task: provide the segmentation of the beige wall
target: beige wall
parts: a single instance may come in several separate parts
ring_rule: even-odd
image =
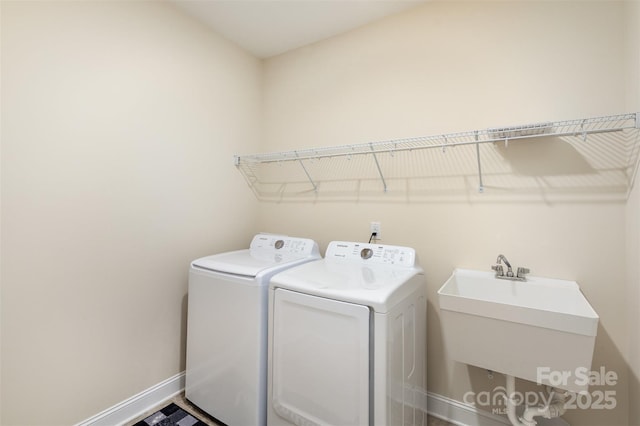
[[[265,151],[366,142],[374,140],[460,131],[513,124],[614,114],[625,112],[624,4],[607,2],[436,2],[334,38],[265,61]],[[593,365],[617,372],[620,378],[617,386],[597,389],[616,391],[617,407],[613,410],[572,410],[565,417],[573,425],[626,425],[629,417],[628,384],[629,321],[626,314],[625,273],[625,203],[604,201],[543,201],[524,203],[507,199],[493,203],[489,187],[487,201],[477,198],[452,202],[408,202],[379,195],[378,200],[334,202],[319,195],[315,201],[262,203],[259,228],[316,238],[324,248],[333,239],[366,240],[369,220],[382,221],[383,243],[414,246],[426,271],[429,298],[428,337],[428,391],[461,400],[466,392],[488,390],[505,384],[500,374],[490,381],[483,371],[451,362],[443,349],[436,292],[455,266],[488,270],[498,253],[505,253],[514,264],[529,266],[535,275],[577,280],[601,318]]]
[[[640,274],[640,185],[636,184],[628,202],[626,217],[627,225],[626,237],[627,251],[627,307],[629,314],[629,329],[630,349],[628,358],[629,368],[629,401],[640,401]],[[629,425],[640,425],[640,404],[629,404]]]
[[[324,248],[331,239],[366,240],[369,220],[382,221],[384,243],[414,246],[426,271],[429,296],[429,391],[461,400],[465,392],[489,390],[504,383],[498,374],[491,382],[482,371],[451,362],[443,349],[435,293],[454,267],[487,269],[500,251],[518,265],[528,265],[536,275],[576,279],[602,319],[593,365],[620,373],[615,411],[571,411],[565,416],[572,425],[640,425],[639,410],[627,402],[637,400],[640,363],[637,314],[640,303],[638,260],[640,200],[637,186],[629,202],[518,202],[514,201],[390,202],[382,196],[371,201],[258,203],[230,162],[233,154],[341,144],[531,122],[620,113],[640,109],[638,82],[637,4],[602,2],[487,3],[437,2],[326,41],[260,63],[169,6],[155,2],[2,2],[2,241],[1,300],[2,424],[68,424],[80,421],[184,369],[186,264],[199,255],[243,246],[257,229],[315,238]]]
[[[257,151],[260,134],[261,63],[166,4],[158,2],[2,1],[2,378],[2,425],[66,425],[81,421],[183,370],[188,261],[202,255],[245,246],[255,230],[257,202],[233,166],[233,153]]]
[[[626,217],[627,225],[626,237],[627,265],[627,304],[629,315],[629,329],[630,343],[629,362],[630,368],[629,401],[640,401],[640,184],[636,183],[628,200]],[[626,31],[626,60],[627,110],[640,112],[640,53],[640,2],[630,2],[625,2]],[[640,404],[629,404],[629,424],[640,425]]]

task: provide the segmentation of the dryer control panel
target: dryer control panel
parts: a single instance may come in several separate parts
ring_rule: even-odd
[[[392,265],[403,267],[411,267],[415,266],[416,260],[415,249],[408,247],[352,242],[334,241],[329,244],[325,254],[325,259],[330,260],[342,260],[362,264],[368,263]]]
[[[258,250],[276,253],[302,255],[305,256],[320,252],[316,242],[310,239],[284,236],[283,235],[265,234],[257,234],[254,237],[250,245],[250,250]]]

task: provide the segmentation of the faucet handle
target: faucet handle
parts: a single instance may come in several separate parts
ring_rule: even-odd
[[[517,275],[515,275],[519,278],[524,278],[524,275],[530,273],[530,269],[529,268],[519,267],[517,269]]]
[[[492,270],[496,271],[496,276],[504,276],[504,272],[503,267],[502,265],[492,265],[491,268]]]

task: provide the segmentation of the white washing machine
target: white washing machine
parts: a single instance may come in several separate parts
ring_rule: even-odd
[[[324,258],[290,269],[273,276],[269,286],[269,368],[268,425],[420,425],[426,423],[426,286],[423,270],[417,263],[414,248],[349,242],[330,242]]]
[[[317,244],[309,239],[263,234],[258,234],[253,239],[248,249],[224,253],[197,259],[191,263],[189,277],[186,376],[186,398],[203,410],[220,421],[233,426],[266,425],[268,284],[270,278],[276,273],[291,267],[320,258]]]

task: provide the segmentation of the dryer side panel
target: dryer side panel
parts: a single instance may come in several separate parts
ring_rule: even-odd
[[[426,288],[423,275],[418,275],[405,285],[414,287],[411,293],[397,304],[387,313],[375,313],[375,370],[378,374],[374,377],[374,394],[375,418],[373,423],[377,425],[404,425],[418,426],[426,424]]]
[[[274,297],[272,363],[272,388],[271,411],[277,418],[269,419],[269,424],[352,425],[367,425],[369,421],[369,358],[370,354],[369,335],[370,311],[368,307],[299,293],[283,289],[276,289]]]

